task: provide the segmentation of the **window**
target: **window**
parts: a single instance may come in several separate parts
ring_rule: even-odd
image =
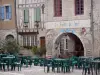
[[[23,35],[23,46],[25,47],[29,46],[33,46],[36,45],[36,35]]]
[[[27,46],[30,46],[30,36],[27,36]]]
[[[60,42],[60,54],[64,54],[64,39],[62,38]]]
[[[68,40],[66,38],[66,49],[68,49]]]
[[[11,17],[11,6],[5,6],[5,13],[6,19],[9,19],[10,21]]]
[[[34,46],[35,45],[34,42],[35,41],[34,36],[31,36],[31,46]]]
[[[75,0],[75,13],[76,15],[80,15],[84,14],[84,0]]]
[[[29,23],[29,10],[28,9],[24,9],[24,23]]]
[[[55,17],[59,17],[62,16],[62,0],[54,0],[54,15]]]
[[[23,46],[27,46],[27,36],[24,35],[23,38]]]
[[[11,20],[12,14],[11,6],[0,6],[0,19],[2,20],[6,19]]]

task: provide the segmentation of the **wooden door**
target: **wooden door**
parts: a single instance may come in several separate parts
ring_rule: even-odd
[[[40,37],[40,47],[45,47],[45,37]]]

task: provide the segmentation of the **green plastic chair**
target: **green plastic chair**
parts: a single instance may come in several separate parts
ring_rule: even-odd
[[[77,67],[78,61],[78,57],[74,56],[70,58],[71,68],[72,66],[72,72],[75,66],[76,67]]]
[[[34,66],[38,66],[39,64],[39,58],[35,58],[33,59],[34,61],[33,60]]]
[[[0,59],[0,69],[5,71],[6,64],[3,59]]]
[[[83,66],[83,70],[82,75],[83,75],[84,72],[85,74],[86,75],[87,71],[88,73],[89,75],[91,71],[93,75],[93,71],[92,67],[93,69],[92,64],[90,60],[91,59],[86,59],[85,61],[84,59]]]
[[[19,58],[15,58],[12,63],[11,66],[11,70],[15,70],[16,67],[18,67],[18,71],[21,71],[21,66],[22,68],[21,61]]]
[[[71,64],[70,66],[70,60],[69,59],[67,60],[63,63],[63,72],[65,73],[66,72],[70,72],[70,68]]]

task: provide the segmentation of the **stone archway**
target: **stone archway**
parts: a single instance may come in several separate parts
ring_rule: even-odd
[[[68,50],[66,49],[64,51],[66,51],[64,53],[67,53],[68,52],[69,53],[69,56],[71,55],[72,56],[72,55],[75,55],[75,56],[84,56],[84,43],[81,41],[81,39],[76,35],[72,33],[69,33],[69,32],[68,33],[67,32],[66,33],[63,33],[58,36],[57,37],[54,41],[53,43],[54,43],[53,52],[52,53],[53,53],[53,56],[58,56],[60,54],[59,51],[61,51],[60,44],[61,43],[61,39],[65,37],[65,39],[68,39],[69,38],[68,42],[70,43],[68,45],[69,46]],[[73,48],[69,47],[73,45]],[[62,47],[65,48],[65,46]],[[64,54],[61,54],[61,55],[64,55]],[[66,37],[66,36],[68,36]],[[65,41],[64,41],[65,42]],[[66,50],[67,50],[67,51]],[[66,54],[65,54],[66,55]],[[67,55],[68,55],[68,54]]]

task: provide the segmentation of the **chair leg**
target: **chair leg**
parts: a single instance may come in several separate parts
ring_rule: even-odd
[[[63,67],[62,65],[61,70],[63,73]]]
[[[13,70],[14,66],[15,65],[11,65],[11,72]]]
[[[66,70],[65,66],[63,70],[64,72],[65,74],[65,68]]]
[[[90,69],[88,67],[88,74],[90,74]]]
[[[52,72],[54,72],[54,66],[52,66]]]
[[[18,72],[19,70],[19,64],[18,66]]]
[[[3,64],[3,68],[5,72],[5,64]]]
[[[84,70],[83,68],[82,75],[84,74]]]
[[[86,75],[87,71],[87,69],[85,69],[85,75]]]
[[[20,66],[20,72],[21,70],[21,64]]]
[[[14,64],[14,70],[15,72],[15,67],[16,67]]]
[[[50,69],[49,70],[49,66],[47,66],[47,73],[48,73]]]
[[[44,67],[44,73],[45,71],[45,65]]]
[[[65,72],[69,71],[68,70],[67,66],[66,68],[66,71]]]
[[[92,75],[93,75],[93,68],[91,68]]]

